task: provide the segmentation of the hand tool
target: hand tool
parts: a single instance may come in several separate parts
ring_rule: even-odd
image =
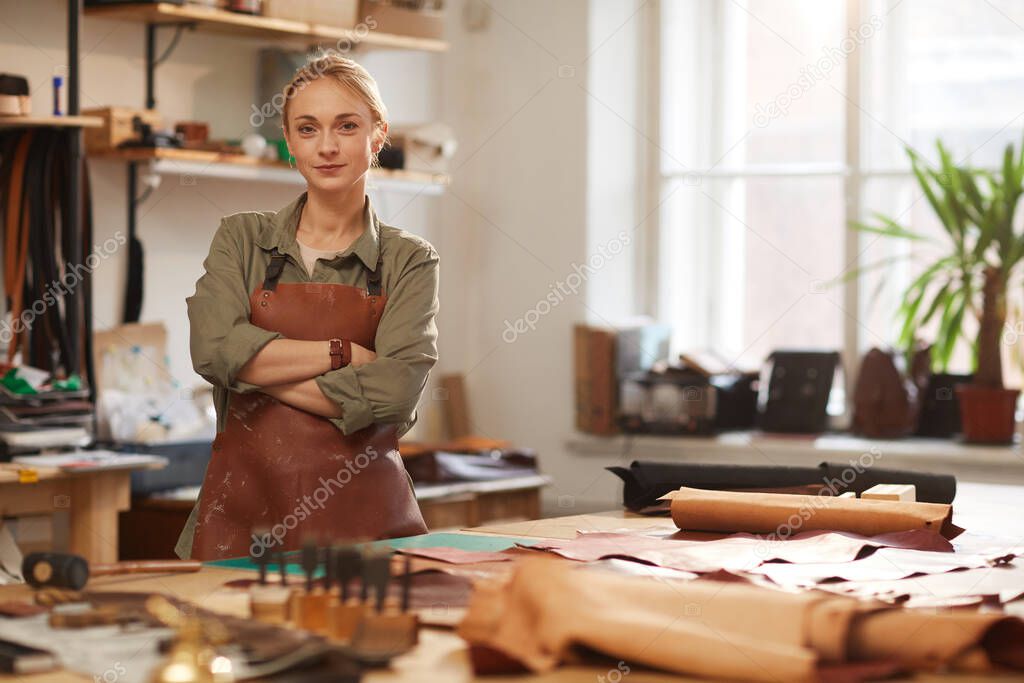
[[[190,560],[169,560],[127,561],[103,564],[96,564],[91,567],[87,561],[80,556],[68,553],[39,552],[26,555],[22,565],[22,573],[27,583],[35,588],[47,587],[66,588],[78,590],[84,587],[90,577],[125,574],[146,573],[195,572],[201,568],[201,562]]]

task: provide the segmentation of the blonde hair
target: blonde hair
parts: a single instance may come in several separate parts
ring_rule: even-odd
[[[282,114],[282,128],[287,133],[289,128],[288,115],[291,99],[308,85],[319,78],[330,77],[336,80],[338,84],[354,93],[367,105],[373,117],[373,127],[382,132],[388,121],[388,114],[375,80],[364,67],[352,60],[333,52],[328,52],[318,57],[311,58],[305,65],[298,69],[292,79],[283,90],[284,102]],[[386,143],[386,134],[382,133],[382,145]],[[373,162],[377,163],[375,154]]]

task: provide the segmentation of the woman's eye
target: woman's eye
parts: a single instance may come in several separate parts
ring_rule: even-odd
[[[341,129],[348,131],[354,130],[358,127],[356,123],[351,122],[347,122],[342,124]]]

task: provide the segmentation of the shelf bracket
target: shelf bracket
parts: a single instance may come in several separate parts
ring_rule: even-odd
[[[196,30],[198,22],[163,22],[153,23],[146,23],[146,41],[145,50],[146,72],[146,100],[145,105],[146,109],[155,109],[156,105],[155,94],[155,81],[156,67],[163,63],[171,55],[178,44],[184,29]],[[170,43],[160,56],[156,57],[157,30],[166,27],[175,27],[175,32]]]

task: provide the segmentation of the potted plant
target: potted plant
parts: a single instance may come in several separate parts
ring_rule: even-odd
[[[992,172],[957,165],[944,145],[938,141],[939,165],[933,168],[911,149],[907,149],[916,181],[944,229],[943,250],[904,291],[897,316],[901,326],[898,345],[909,352],[916,340],[919,329],[936,319],[939,326],[932,347],[933,368],[946,369],[958,340],[965,336],[964,323],[968,315],[978,321],[977,337],[971,341],[975,370],[972,381],[956,386],[964,440],[981,443],[1007,443],[1013,440],[1018,389],[1004,389],[1000,341],[1007,317],[1006,296],[1009,281],[1024,257],[1024,236],[1014,232],[1014,219],[1018,202],[1024,190],[1024,144],[1017,153],[1012,144],[1007,146],[1000,171]],[[912,230],[883,215],[875,214],[876,224],[854,224],[856,229],[893,238],[936,242],[932,238]]]

